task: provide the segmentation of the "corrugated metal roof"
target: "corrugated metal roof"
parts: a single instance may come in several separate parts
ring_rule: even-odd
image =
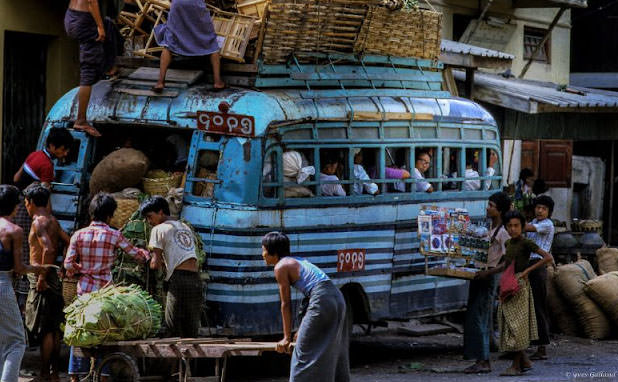
[[[441,51],[446,52],[470,55],[481,57],[496,58],[508,60],[512,60],[516,57],[510,54],[498,51],[463,43],[450,40],[443,39],[441,43]]]
[[[533,114],[537,113],[558,112],[614,112],[618,111],[618,92],[605,91],[596,89],[577,87],[572,86],[562,87],[554,83],[507,78],[489,73],[477,72],[474,78],[473,98],[477,100],[511,109]],[[454,71],[454,75],[457,80],[465,81],[465,73],[461,71]]]

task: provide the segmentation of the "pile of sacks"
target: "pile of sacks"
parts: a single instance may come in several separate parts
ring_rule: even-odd
[[[610,248],[602,248],[597,251],[597,259],[600,275],[598,276],[589,262],[585,260],[580,260],[574,263],[560,266],[555,269],[548,267],[547,290],[548,308],[551,316],[553,328],[567,335],[582,336],[593,339],[602,339],[607,338],[618,332],[618,288],[618,249]]]

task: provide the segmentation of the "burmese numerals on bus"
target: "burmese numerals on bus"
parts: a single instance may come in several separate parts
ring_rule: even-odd
[[[216,112],[209,112],[197,111],[197,125],[198,129],[212,133],[248,137],[255,137],[255,124],[254,117],[245,115],[231,114]]]
[[[343,250],[338,250],[337,272],[341,272],[358,271],[364,270],[365,267],[366,249],[347,249]]]

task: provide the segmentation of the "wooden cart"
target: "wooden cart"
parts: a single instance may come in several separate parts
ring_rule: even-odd
[[[232,356],[259,356],[265,351],[276,351],[276,342],[252,342],[248,340],[233,340],[222,338],[155,338],[135,341],[123,341],[108,343],[92,348],[76,348],[74,353],[78,356],[101,358],[101,362],[90,372],[95,382],[101,382],[106,366],[109,372],[110,364],[122,372],[122,377],[108,378],[108,381],[118,380],[135,382],[140,381],[164,381],[163,376],[151,376],[146,369],[147,359],[175,359],[178,363],[178,381],[207,382],[225,382],[227,370],[227,359]],[[214,375],[205,377],[192,377],[190,372],[189,361],[193,359],[203,359],[210,358],[215,360]]]

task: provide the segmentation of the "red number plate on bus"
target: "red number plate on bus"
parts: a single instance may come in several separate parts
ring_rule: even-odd
[[[338,250],[337,272],[359,271],[364,270],[365,266],[366,253],[366,249],[348,249],[344,250]]]
[[[209,132],[219,134],[247,137],[255,137],[255,124],[254,117],[245,115],[230,114],[217,112],[209,112],[197,111],[197,125],[198,129]]]

